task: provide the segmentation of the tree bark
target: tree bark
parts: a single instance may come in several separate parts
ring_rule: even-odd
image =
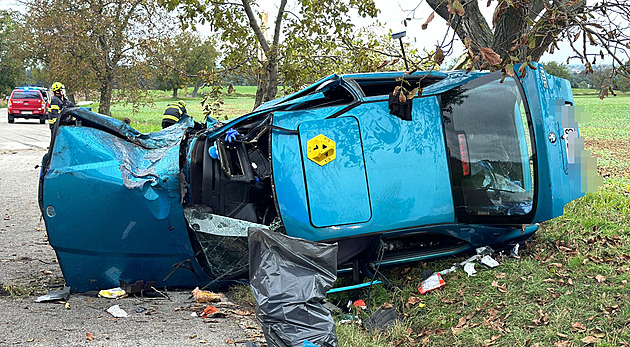
[[[110,111],[112,95],[112,86],[113,82],[111,80],[107,80],[101,83],[100,92],[100,97],[98,113],[110,116]]]
[[[454,29],[459,38],[463,41],[466,38],[470,38],[473,43],[473,50],[477,50],[477,45],[484,47],[491,47],[494,40],[493,34],[491,29],[480,10],[477,1],[470,1],[464,6],[465,12],[464,16],[453,15],[453,19],[449,17],[447,6],[448,2],[441,0],[427,0],[427,2],[435,11],[441,17],[448,22],[450,18],[450,26]]]
[[[173,90],[173,93],[172,98],[176,99],[177,97],[178,99],[178,89],[176,86]]]
[[[269,58],[264,67],[264,72],[259,77],[254,105],[254,109],[266,102],[272,100],[276,97],[278,88],[278,60],[275,54],[269,54]]]
[[[192,92],[192,97],[195,98],[198,96],[198,92],[203,83],[202,81],[197,81],[195,84],[195,86]]]

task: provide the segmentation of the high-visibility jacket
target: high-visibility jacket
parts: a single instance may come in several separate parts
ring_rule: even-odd
[[[70,107],[74,107],[74,104],[63,95],[59,96],[54,94],[51,100],[50,105],[48,111],[48,122],[51,129],[55,124],[58,120],[59,114],[66,108]],[[62,121],[67,121],[71,117],[67,116],[66,118],[62,119]]]
[[[176,103],[169,103],[163,115],[162,120],[162,124],[163,128],[171,125],[179,121],[182,116],[186,114],[186,108]]]

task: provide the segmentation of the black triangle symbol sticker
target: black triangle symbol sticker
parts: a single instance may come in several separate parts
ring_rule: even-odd
[[[317,144],[313,149],[314,150],[315,150],[319,149]]]

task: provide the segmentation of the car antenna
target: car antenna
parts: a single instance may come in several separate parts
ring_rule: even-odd
[[[402,38],[406,36],[406,31],[401,31],[403,32],[400,32],[392,34],[391,35],[394,40],[397,39],[399,40],[402,52],[403,59],[405,63],[405,67],[408,72],[409,69],[408,64],[405,53],[404,48],[402,41]]]

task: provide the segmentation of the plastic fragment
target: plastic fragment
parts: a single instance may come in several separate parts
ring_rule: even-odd
[[[69,299],[70,295],[70,287],[64,285],[64,288],[61,290],[48,292],[47,294],[38,297],[35,301],[37,303],[44,302],[55,301],[59,300],[66,301]]]
[[[362,309],[366,309],[367,307],[365,302],[363,301],[365,300],[356,300],[353,304],[354,307],[360,307]]]
[[[481,260],[481,263],[491,268],[493,268],[499,266],[500,264],[494,259],[489,255],[485,255]]]
[[[438,272],[442,275],[447,274],[453,272],[455,272],[457,268],[457,265],[453,265],[453,266],[447,269],[440,271]]]
[[[476,248],[476,253],[479,255],[489,255],[493,253],[494,253],[494,251],[491,247],[487,246],[483,246],[483,247]]]
[[[99,291],[99,292],[98,296],[112,299],[121,297],[125,295],[126,295],[126,291],[124,290],[120,287],[116,287],[116,288],[107,289]]]
[[[510,255],[515,258],[520,258],[519,253],[518,255],[520,244],[518,243],[517,242],[511,250]]]
[[[475,275],[477,271],[475,269],[475,263],[471,262],[464,264],[464,271],[468,274],[469,278],[471,276],[475,276]]]
[[[445,285],[445,281],[441,277],[440,273],[435,273],[423,281],[421,283],[418,288],[420,294],[424,294],[429,291],[436,289]]]
[[[118,318],[127,318],[128,316],[127,312],[122,309],[121,309],[119,305],[114,305],[107,309],[107,312],[110,313],[113,317]]]
[[[212,315],[219,312],[219,308],[218,310],[216,307],[209,305],[204,310],[199,316],[202,317],[206,317],[210,315]]]
[[[221,300],[220,296],[210,291],[202,290],[200,290],[198,286],[192,292],[194,298],[197,302],[202,303],[210,302],[221,301]]]

